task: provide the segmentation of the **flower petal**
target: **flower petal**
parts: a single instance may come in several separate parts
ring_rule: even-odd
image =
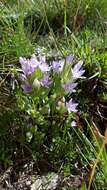
[[[67,83],[63,85],[63,89],[64,88],[66,92],[71,92],[69,93],[73,92],[74,89],[77,85],[77,83]]]
[[[25,93],[30,93],[32,90],[32,86],[28,83],[24,83],[26,84],[21,85]]]
[[[66,106],[68,110],[69,113],[73,112],[77,112],[78,110],[76,108],[78,104],[73,102],[72,99],[68,102],[66,102]]]
[[[71,63],[73,61],[74,55],[70,55],[66,57],[66,63]]]

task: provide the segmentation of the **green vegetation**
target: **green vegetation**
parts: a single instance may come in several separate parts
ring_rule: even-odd
[[[1,174],[0,179],[0,183],[4,183],[1,179],[2,174],[10,167],[14,168],[18,171],[27,163],[34,162],[34,170],[40,174],[53,171],[61,174],[64,182],[61,183],[61,187],[65,185],[65,189],[96,190],[107,190],[107,132],[107,44],[107,4],[106,0],[87,0],[49,0],[45,1],[41,0],[16,0],[18,1],[9,0],[0,2],[0,168]],[[33,53],[39,58],[38,54],[45,55],[47,64],[51,64],[55,60],[66,60],[68,55],[74,55],[74,59],[70,62],[72,69],[65,64],[63,71],[59,76],[51,71],[49,75],[54,85],[45,89],[43,86],[40,90],[37,85],[33,94],[25,93],[22,87],[23,83],[21,78],[22,70],[18,57],[30,58]],[[77,85],[74,92],[70,93],[66,93],[61,86],[63,82],[67,82],[72,79],[74,65],[82,59],[84,63],[82,67],[85,71],[82,78],[78,77]],[[77,113],[69,113],[65,108],[71,97],[78,104]],[[40,68],[31,76],[27,76],[27,81],[31,85],[37,77],[36,86],[38,81],[42,79],[43,75]],[[73,175],[75,177],[79,176],[79,182],[70,184],[69,177]],[[63,107],[58,108],[59,104]]]

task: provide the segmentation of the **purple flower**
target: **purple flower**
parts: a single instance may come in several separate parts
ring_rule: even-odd
[[[66,63],[71,63],[73,61],[74,55],[70,55],[66,57]]]
[[[71,112],[77,112],[77,109],[76,108],[78,104],[73,102],[72,99],[68,102],[66,102],[66,106],[68,110],[69,114]]]
[[[68,64],[69,63],[71,63],[74,57],[73,55],[69,55],[69,57],[68,55],[64,61],[64,59],[55,61],[52,62],[52,67],[53,71],[57,72],[61,72],[63,69],[65,62]]]
[[[53,61],[52,63],[52,67],[53,71],[58,72],[62,71],[64,64],[65,61],[63,60],[59,60],[57,61]]]
[[[38,67],[43,73],[49,71],[50,69],[50,68],[46,62],[45,57],[46,56],[41,56],[39,57],[39,61],[37,60],[35,55],[32,55],[31,59],[28,59],[20,57],[19,60],[20,63],[25,76],[28,76],[31,75]]]
[[[50,67],[45,63],[41,63],[40,65],[39,63],[39,67],[40,69],[43,73],[46,72],[50,71]]]
[[[25,81],[27,79],[25,75],[24,74],[20,74],[20,76],[19,76],[21,81]]]
[[[77,85],[77,83],[75,83],[69,82],[71,83],[67,83],[63,85],[63,89],[64,88],[66,92],[71,92],[69,93],[73,92],[74,89]]]
[[[19,60],[20,63],[23,71],[26,77],[27,76],[28,76],[32,74],[35,70],[39,64],[36,58],[34,57],[33,57],[30,59],[28,59],[20,57]]]
[[[24,83],[26,84],[21,85],[25,93],[30,93],[32,90],[32,86],[28,83]]]
[[[72,70],[73,79],[76,79],[81,78],[81,77],[84,73],[86,71],[81,68],[83,64],[83,61],[81,59],[74,67]]]
[[[44,56],[39,56],[38,58],[40,63],[46,63],[46,57]]]
[[[51,85],[52,81],[51,83],[49,76],[44,76],[44,77],[41,81],[42,86],[46,87],[47,88]]]
[[[40,69],[43,73],[46,72],[50,71],[50,67],[49,66],[46,62],[46,60],[45,56],[39,56],[39,67]]]
[[[53,61],[52,64],[52,69],[56,72],[58,72],[61,66],[59,62],[60,61]]]

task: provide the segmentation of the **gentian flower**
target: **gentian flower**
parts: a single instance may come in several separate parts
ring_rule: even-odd
[[[65,61],[66,60],[60,60],[56,61],[53,61],[52,63],[52,67],[53,71],[57,72],[61,72],[63,68]]]
[[[74,55],[68,55],[65,60],[66,60],[66,64],[67,62],[68,64],[72,62],[74,57]]]
[[[46,60],[45,56],[39,56],[39,67],[40,69],[43,73],[46,72],[50,71],[50,67],[49,66],[46,62]]]
[[[72,75],[73,79],[76,79],[81,78],[81,77],[84,73],[86,71],[81,68],[83,64],[83,61],[82,60],[80,61],[76,64],[72,70]]]
[[[39,64],[36,58],[37,57],[33,57],[30,59],[28,59],[20,57],[19,60],[20,63],[25,76],[28,76],[32,74],[38,66]]]
[[[46,87],[47,88],[51,85],[52,81],[51,83],[50,79],[48,75],[47,76],[45,75],[43,79],[41,81],[42,86]]]
[[[20,63],[25,76],[28,76],[34,73],[34,72],[38,67],[42,72],[42,73],[46,72],[50,70],[50,68],[46,62],[45,57],[44,56],[40,56],[38,61],[35,55],[32,55],[31,59],[28,59],[20,57],[19,60]]]
[[[25,75],[24,74],[20,74],[20,79],[21,81],[25,81],[27,79]]]
[[[32,86],[28,83],[23,84],[21,85],[25,93],[30,93],[32,90]]]
[[[65,91],[70,93],[73,92],[73,91],[77,85],[77,83],[74,83],[70,82],[65,84],[64,83],[63,87],[65,90]]]
[[[64,61],[64,59],[56,61],[53,61],[52,63],[52,67],[53,71],[57,72],[61,72],[63,69],[65,62],[68,64],[69,63],[71,63],[74,57],[73,55],[69,55],[69,57],[68,55]]]
[[[73,102],[72,99],[68,102],[66,102],[66,106],[68,110],[69,114],[71,112],[77,112],[77,106],[78,104]]]
[[[41,63],[46,63],[46,57],[44,56],[40,56],[40,54],[38,58],[40,63],[43,64]]]
[[[42,72],[42,73],[50,71],[50,70],[49,66],[45,63],[41,63],[40,65],[39,63],[39,67]]]
[[[52,63],[52,67],[53,71],[58,72],[61,66],[59,61],[53,61]]]

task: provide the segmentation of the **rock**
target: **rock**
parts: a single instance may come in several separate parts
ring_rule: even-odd
[[[32,184],[31,189],[32,190],[44,190],[42,189],[47,190],[52,190],[56,189],[57,186],[59,182],[59,178],[58,174],[52,173],[50,173],[50,174],[42,176],[38,176],[35,180],[36,181]]]

